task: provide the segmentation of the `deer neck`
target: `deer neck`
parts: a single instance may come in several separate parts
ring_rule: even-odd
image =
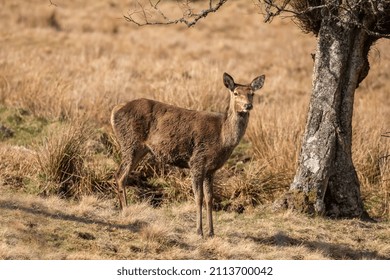
[[[238,145],[245,132],[248,123],[249,117],[249,112],[243,113],[238,113],[234,110],[234,106],[230,106],[227,110],[222,128],[222,140],[225,147],[231,147],[233,148]]]

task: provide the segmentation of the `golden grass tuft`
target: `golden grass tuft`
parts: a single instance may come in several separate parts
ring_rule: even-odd
[[[42,193],[47,195],[54,194],[64,197],[78,199],[85,195],[97,194],[106,195],[110,193],[114,194],[113,185],[113,179],[112,160],[106,159],[104,155],[107,150],[103,143],[96,140],[91,126],[85,122],[57,126],[54,130],[44,141],[37,154],[37,160],[39,164],[39,174],[41,183]]]
[[[88,192],[83,189],[85,186],[83,180],[86,176],[85,161],[87,157],[87,152],[85,148],[88,132],[83,126],[76,126],[70,125],[70,126],[52,135],[43,145],[41,150],[38,154],[38,160],[41,171],[42,181],[47,184],[43,187],[43,192],[46,194],[57,194],[64,197],[78,197]]]

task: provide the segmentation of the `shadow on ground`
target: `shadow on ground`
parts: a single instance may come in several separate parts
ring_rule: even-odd
[[[18,203],[14,202],[6,201],[0,201],[0,209],[23,211],[24,212],[35,215],[39,215],[47,218],[59,220],[75,222],[87,224],[94,224],[111,228],[122,229],[129,230],[135,233],[140,231],[144,227],[149,223],[142,221],[136,221],[132,223],[128,224],[119,224],[107,222],[102,220],[79,216],[71,214],[67,214],[59,212],[52,213],[48,211],[37,206],[27,207]]]
[[[376,251],[362,250],[351,248],[346,245],[341,243],[339,244],[320,241],[313,241],[296,238],[291,237],[286,234],[282,232],[278,232],[278,233],[270,237],[263,238],[259,237],[249,236],[247,238],[257,243],[282,247],[293,246],[303,246],[313,251],[320,251],[327,255],[332,259],[344,259],[351,260],[368,259],[385,260],[389,259],[389,256],[385,256],[380,254]]]

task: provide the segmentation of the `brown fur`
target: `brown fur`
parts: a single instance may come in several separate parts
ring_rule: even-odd
[[[112,110],[111,123],[121,149],[122,160],[116,176],[120,204],[122,209],[127,204],[124,183],[130,171],[134,169],[142,158],[149,152],[163,162],[183,168],[190,168],[193,184],[192,182],[197,208],[197,233],[203,236],[202,223],[202,212],[203,196],[205,196],[209,229],[208,236],[214,236],[212,217],[213,185],[213,178],[215,171],[222,167],[240,141],[245,132],[249,117],[249,112],[252,108],[253,93],[262,87],[264,82],[264,76],[257,77],[248,85],[240,85],[235,83],[232,77],[224,73],[224,84],[230,91],[230,102],[227,111],[223,114],[190,110],[147,99],[138,99],[117,106]]]

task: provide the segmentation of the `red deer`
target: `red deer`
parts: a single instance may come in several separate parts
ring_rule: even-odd
[[[206,204],[208,227],[208,235],[213,237],[214,233],[212,215],[213,193],[213,177],[215,172],[222,167],[240,141],[244,134],[249,120],[249,112],[253,107],[253,93],[263,87],[265,75],[255,78],[251,83],[246,85],[236,84],[230,74],[224,73],[223,78],[224,85],[230,90],[230,102],[225,113],[218,113],[190,110],[147,99],[137,99],[124,104],[118,105],[112,110],[111,121],[114,133],[120,146],[122,157],[121,163],[116,174],[116,178],[119,200],[121,208],[127,206],[126,192],[124,184],[130,173],[147,153],[151,153],[162,162],[182,168],[189,168],[192,179],[192,186],[195,197],[197,216],[197,233],[203,237],[202,220],[202,206],[204,196]]]

